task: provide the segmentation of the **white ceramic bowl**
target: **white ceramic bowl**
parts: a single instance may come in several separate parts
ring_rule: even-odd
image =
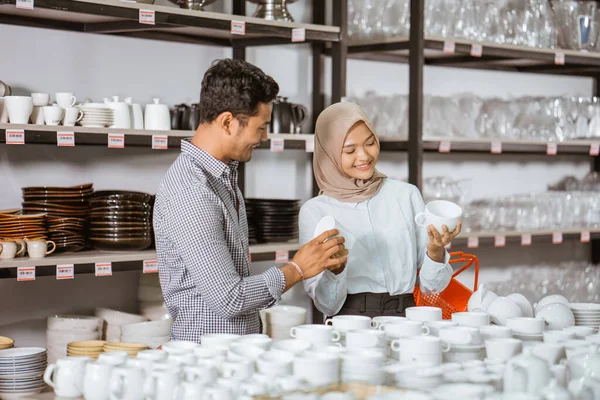
[[[536,335],[542,335],[544,330],[545,325],[545,321],[541,319],[535,318],[518,317],[516,318],[507,318],[506,326],[512,329],[515,334]]]
[[[560,330],[575,325],[575,319],[573,313],[569,307],[570,306],[560,303],[552,303],[536,309],[536,318],[542,318],[546,323],[546,329],[551,330]]]
[[[168,336],[172,325],[172,320],[163,320],[159,321],[152,321],[142,322],[131,324],[121,325],[121,335],[128,337],[148,337],[146,338],[155,337]]]
[[[534,311],[532,306],[528,299],[523,295],[519,293],[513,293],[505,297],[515,302],[521,309],[523,317],[534,317]]]
[[[514,301],[509,299],[505,297],[498,297],[492,301],[487,310],[487,311],[490,316],[490,321],[495,324],[505,326],[509,318],[514,318],[523,317],[521,309]]]
[[[468,311],[486,311],[489,305],[497,296],[494,292],[490,291],[486,288],[485,284],[481,284],[476,292],[472,294],[468,302]]]
[[[535,311],[537,312],[538,309],[548,304],[557,303],[569,304],[570,303],[564,296],[557,294],[553,294],[555,295],[550,295],[543,298],[536,304]]]
[[[102,329],[103,320],[100,318],[92,316],[68,315],[55,315],[57,316],[48,317],[47,322],[47,329],[53,331],[78,332],[90,332],[97,331]]]
[[[95,315],[105,320],[107,324],[119,326],[128,324],[132,324],[142,322],[147,320],[144,316],[123,312],[121,311],[103,308],[96,308]]]
[[[157,321],[171,319],[168,309],[162,300],[161,302],[140,302],[140,314],[145,317],[151,321]]]
[[[490,316],[485,312],[458,312],[452,314],[452,321],[457,323],[459,326],[474,327],[478,327],[485,326],[490,324]]]

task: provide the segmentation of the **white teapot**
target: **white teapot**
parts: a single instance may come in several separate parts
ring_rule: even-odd
[[[583,377],[578,379],[572,380],[569,384],[568,388],[570,392],[575,400],[596,400],[600,399],[600,382],[593,379],[587,377]]]
[[[567,389],[562,387],[558,384],[556,380],[552,380],[549,385],[542,390],[540,394],[544,400],[571,400],[572,398],[571,394]]]
[[[468,302],[468,311],[471,312],[477,310],[487,311],[488,307],[493,300],[498,297],[494,292],[490,291],[486,288],[485,284],[481,284],[476,292],[472,294]]]
[[[579,379],[584,377],[592,379],[596,381],[600,384],[600,354],[598,351],[599,347],[594,345],[587,348],[587,351],[583,351],[571,357],[567,361],[567,367],[570,380]]]
[[[525,392],[534,394],[537,393],[549,384],[552,376],[547,362],[531,354],[531,349],[526,348],[523,353],[509,360],[504,375],[504,393]]]

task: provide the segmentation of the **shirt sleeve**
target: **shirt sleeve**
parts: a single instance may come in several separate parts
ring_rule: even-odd
[[[346,268],[343,272],[337,275],[328,270],[326,270],[315,276],[306,280],[303,282],[305,290],[312,299],[316,308],[326,316],[334,316],[340,311],[347,297],[347,291]],[[321,218],[318,212],[310,207],[310,203],[306,203],[301,209],[299,216],[299,228],[300,244],[303,245],[313,239],[316,227]]]
[[[427,249],[428,235],[426,229],[415,224],[415,230],[418,260],[417,261],[420,272],[418,281],[420,286],[420,289],[423,294],[432,294],[441,292],[447,287],[452,277],[453,270],[449,262],[450,257],[447,251],[445,251],[444,263],[440,263],[432,260],[427,254]],[[424,211],[425,205],[420,192],[415,186],[411,196],[412,209],[414,213],[413,217],[418,213]]]
[[[163,219],[168,237],[181,257],[195,285],[197,291],[212,311],[224,318],[232,318],[256,312],[274,305],[279,301],[285,287],[285,277],[279,268],[273,267],[261,274],[247,277],[243,277],[237,272],[232,255],[225,239],[225,223],[222,208],[209,194],[185,192],[168,204],[167,212]]]

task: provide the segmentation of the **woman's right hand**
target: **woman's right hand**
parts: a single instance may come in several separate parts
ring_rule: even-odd
[[[304,279],[308,279],[317,275],[326,269],[336,270],[346,263],[348,253],[344,245],[345,239],[342,237],[334,237],[340,233],[336,228],[325,232],[316,238],[307,243],[299,249],[292,261],[300,267],[304,274]]]
[[[338,275],[345,270],[346,264],[347,266],[347,261],[342,263],[338,266],[329,268],[329,269],[334,275]],[[332,258],[339,258],[346,257],[346,260],[349,253],[348,249],[344,249],[339,252],[335,254]]]

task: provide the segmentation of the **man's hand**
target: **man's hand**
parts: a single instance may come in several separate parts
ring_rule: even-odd
[[[339,234],[338,230],[334,229],[325,232],[316,238],[301,247],[294,257],[292,261],[296,263],[302,270],[304,274],[304,278],[308,279],[317,275],[326,269],[333,268],[339,268],[339,266],[347,261],[347,254],[337,257],[333,257],[338,253],[344,254],[345,249],[344,245],[345,239],[342,237],[333,237]]]
[[[460,220],[454,230],[451,233],[446,225],[442,225],[443,234],[440,234],[436,228],[432,225],[427,226],[428,239],[427,248],[427,254],[433,261],[440,262],[444,262],[445,254],[445,246],[452,242],[452,241],[461,231],[462,225]]]

